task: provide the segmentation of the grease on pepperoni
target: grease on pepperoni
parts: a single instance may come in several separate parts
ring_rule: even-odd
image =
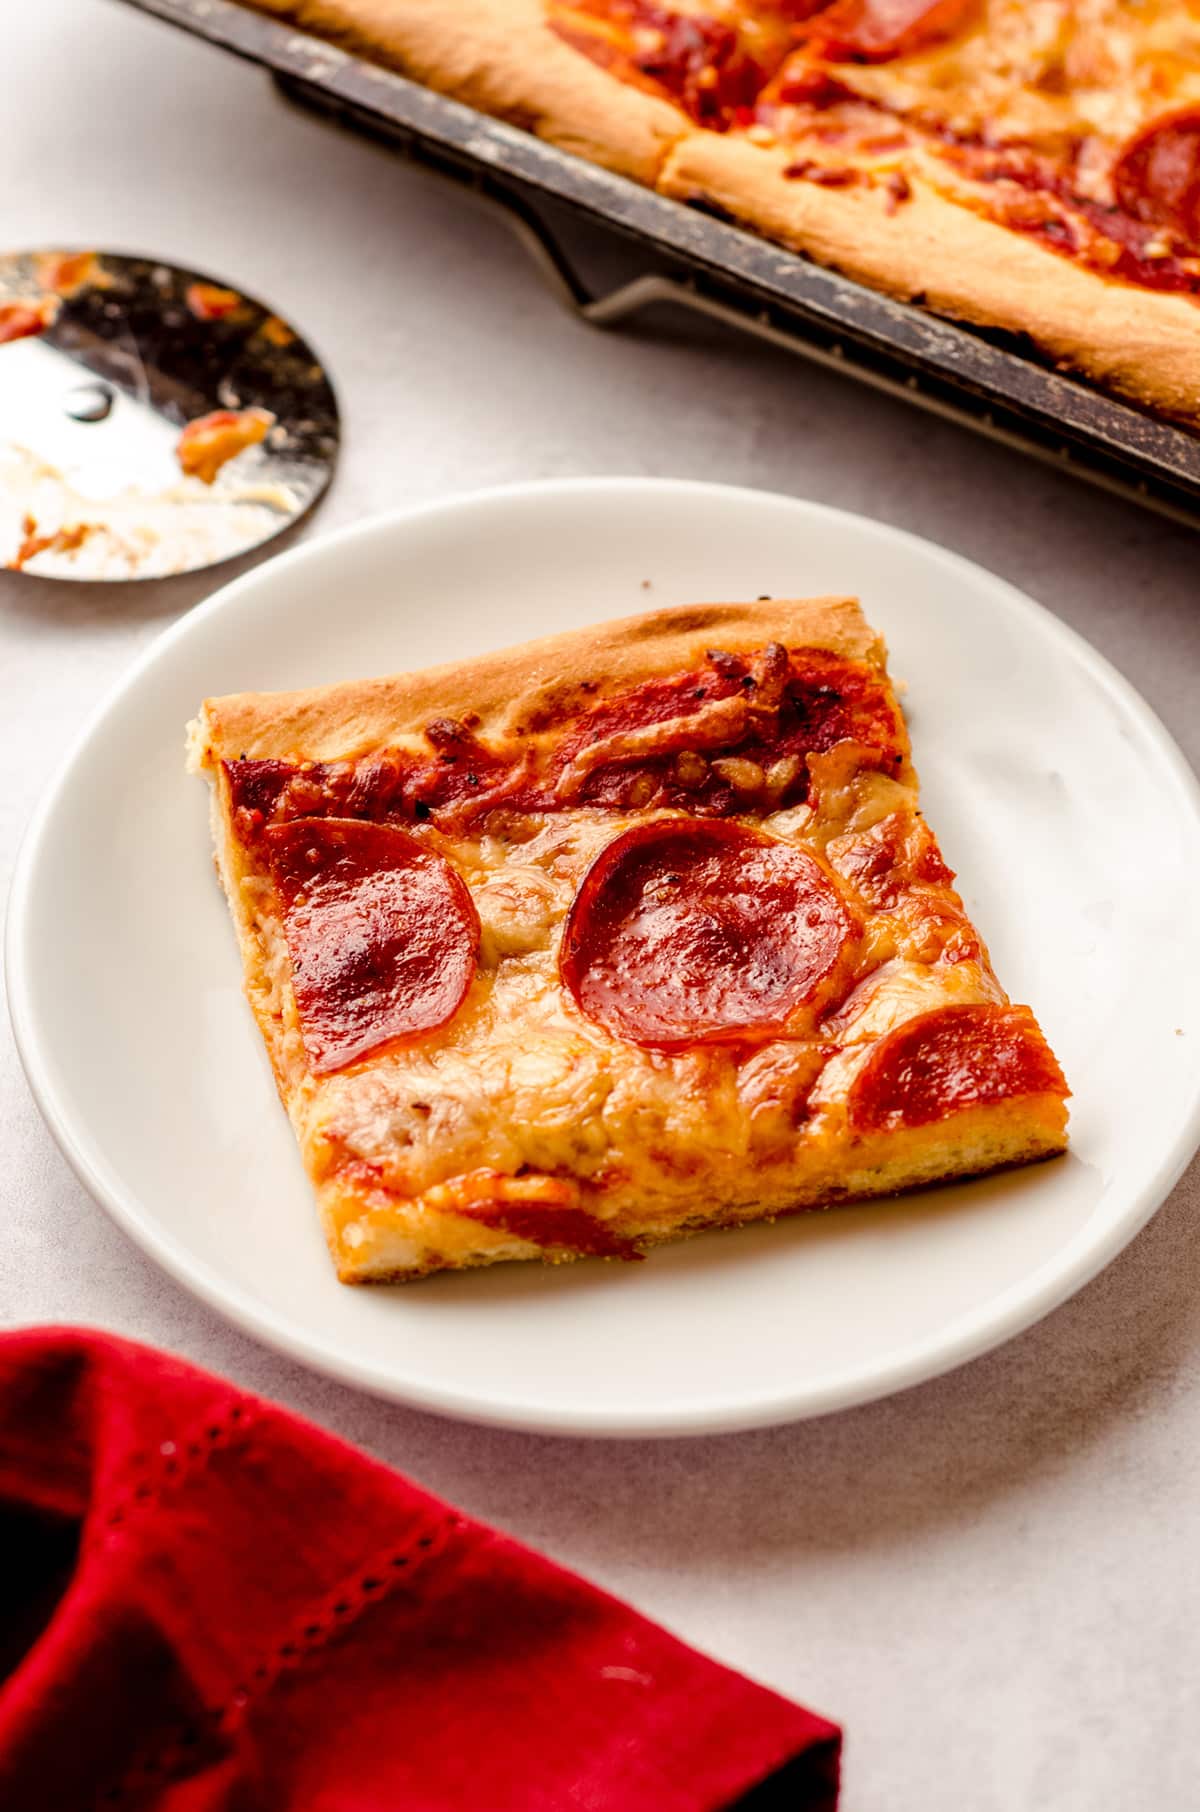
[[[1114,172],[1114,192],[1119,206],[1134,218],[1176,232],[1190,244],[1200,246],[1200,108],[1193,107],[1154,122],[1136,135],[1121,154]]]
[[[800,1007],[831,997],[860,929],[828,876],[811,855],[722,819],[668,818],[632,828],[606,847],[587,872],[567,918],[560,959],[562,979],[585,1015],[618,1036],[648,1048],[677,1049],[708,1042],[757,1041],[779,1035]]]
[[[480,926],[467,888],[443,858],[395,827],[349,819],[307,818],[273,826],[263,834],[267,860],[281,903],[304,1045],[314,1072],[321,1075],[343,1068],[391,1041],[433,1031],[449,1021],[462,1003],[475,972]]]
[[[882,1039],[854,1080],[848,1098],[849,1121],[857,1131],[888,1131],[931,1124],[954,1111],[1047,1092],[1063,1099],[1068,1092],[1062,1073],[1029,1008],[984,1004],[955,1004],[919,1014]]]
[[[969,25],[979,10],[979,0],[837,0],[816,18],[812,30],[818,52],[834,60],[876,62],[911,55],[950,38]]]

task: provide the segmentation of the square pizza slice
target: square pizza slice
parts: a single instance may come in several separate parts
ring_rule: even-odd
[[[1064,1149],[1066,1083],[1030,1009],[1009,1003],[920,810],[908,739],[880,640],[851,598],[670,608],[435,669],[293,693],[237,695],[206,701],[191,731],[191,764],[211,781],[217,864],[238,933],[248,995],[316,1193],[338,1276],[346,1282],[399,1279],[506,1259],[626,1256],[698,1228],[757,1220],[1047,1157]]]

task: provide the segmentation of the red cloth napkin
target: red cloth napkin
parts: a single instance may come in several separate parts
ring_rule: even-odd
[[[0,1807],[16,1812],[83,1812],[95,1806],[159,1812],[706,1812],[736,1806],[830,1812],[836,1806],[840,1734],[835,1726],[691,1650],[630,1608],[294,1416],[163,1354],[87,1330],[34,1330],[0,1336]]]

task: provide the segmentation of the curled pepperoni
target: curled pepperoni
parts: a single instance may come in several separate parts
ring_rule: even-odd
[[[843,953],[858,928],[830,880],[814,859],[794,847],[725,821],[675,817],[632,828],[610,844],[590,866],[567,918],[560,960],[562,979],[586,1016],[638,1045],[666,1050],[701,1043],[777,1036],[796,1010],[832,985]]]
[[[1175,231],[1190,243],[1200,245],[1200,109],[1194,108],[1161,119],[1141,131],[1125,148],[1114,170],[1114,191],[1119,206],[1136,219]]]
[[[955,1004],[917,1015],[881,1040],[851,1086],[848,1105],[851,1124],[862,1132],[926,1125],[956,1110],[1034,1094],[1052,1093],[1062,1097],[1068,1092],[1059,1067],[1029,1009],[988,1004]]]
[[[813,28],[817,49],[833,60],[876,62],[911,55],[956,34],[967,25],[978,8],[978,0],[838,0],[820,15]]]
[[[474,974],[480,927],[468,890],[445,860],[403,831],[390,826],[336,818],[302,818],[268,828],[263,840],[272,877],[280,897],[304,1044],[315,1074],[329,1073],[353,1063],[387,1042],[435,1030],[447,1022],[461,1005]]]
[[[704,16],[680,15],[658,5],[638,3],[634,14],[649,42],[634,55],[635,66],[677,98],[686,111],[701,124],[723,130],[735,109],[752,106],[766,74],[742,51],[736,31]]]

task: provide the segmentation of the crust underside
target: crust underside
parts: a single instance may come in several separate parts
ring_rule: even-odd
[[[886,171],[849,188],[785,177],[796,152],[698,128],[673,104],[621,81],[566,45],[547,25],[543,0],[482,0],[468,9],[449,6],[442,0],[245,0],[481,109],[526,127],[544,139],[685,202],[709,205],[786,246],[878,289],[967,322],[1026,335],[1055,361],[1139,402],[1192,422],[1200,412],[1200,309],[1190,298],[1111,279],[989,218],[936,162],[916,156],[904,164],[909,193],[899,208]]]
[[[713,1046],[681,1060],[655,1059],[587,1024],[562,1001],[556,974],[557,920],[536,951],[509,953],[505,994],[494,962],[434,1052],[390,1053],[329,1078],[310,1073],[291,987],[289,954],[271,887],[235,831],[224,761],[246,756],[297,761],[366,754],[419,739],[422,723],[475,705],[483,736],[553,737],[543,726],[547,696],[568,703],[690,668],[715,641],[736,654],[776,637],[790,646],[827,648],[885,673],[885,650],[853,599],[684,607],[573,632],[450,667],[290,694],[244,694],[207,701],[192,731],[191,763],[211,780],[216,862],[236,926],[248,995],[316,1192],[337,1275],[345,1282],[387,1281],[512,1259],[565,1260],[580,1253],[474,1217],[454,1195],[456,1148],[476,1154],[456,1167],[473,1176],[480,1161],[496,1163],[520,1205],[565,1172],[582,1180],[587,1209],[611,1244],[637,1251],[709,1227],[734,1225],[899,1191],[1050,1156],[1065,1147],[1065,1107],[1055,1091],[972,1106],[927,1124],[862,1133],[846,1114],[847,1086],[882,1034],[914,1012],[957,1000],[1004,1001],[986,958],[927,968],[893,958],[879,970],[884,980],[824,1071],[810,1107],[765,1146],[754,1139],[755,1118],[789,1113],[786,1078],[807,1053],[798,1045],[759,1053],[759,1067],[778,1070],[751,1100],[736,1094],[733,1060]],[[574,847],[542,829],[547,874],[575,864],[563,881],[569,894],[592,851],[620,829],[621,818],[582,811]],[[519,916],[532,871],[519,843],[497,872],[467,867],[484,926],[490,888],[502,888],[500,931]],[[429,1102],[435,1103],[428,1169],[402,1190],[385,1180],[389,1151],[429,1132]],[[602,1156],[624,1180],[607,1186],[594,1163],[596,1140],[611,1141]],[[902,750],[900,780],[883,782],[899,796],[916,780]],[[462,1145],[462,1121],[472,1114],[477,1131]],[[408,1105],[415,1094],[425,1119],[414,1123]]]

